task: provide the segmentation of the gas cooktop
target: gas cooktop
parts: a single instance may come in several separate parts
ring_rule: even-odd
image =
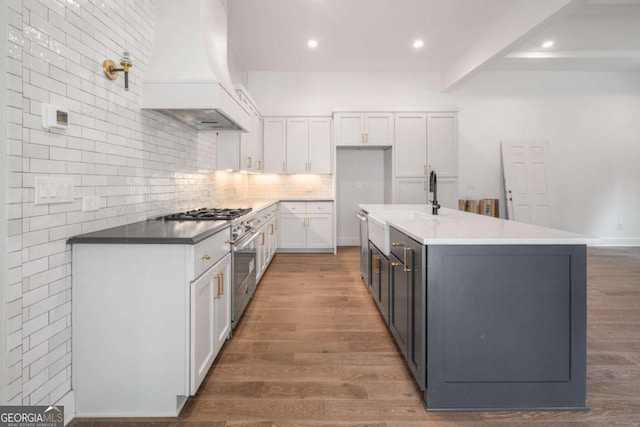
[[[196,220],[232,220],[240,217],[252,211],[252,208],[199,208],[201,209],[192,210],[184,212],[167,215],[161,218],[165,220],[187,220],[191,221]]]

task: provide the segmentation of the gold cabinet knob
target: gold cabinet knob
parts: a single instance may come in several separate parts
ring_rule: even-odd
[[[205,253],[202,257],[202,259],[209,260],[211,258],[210,255],[209,255]]]
[[[397,267],[402,265],[402,264],[398,262],[393,261],[390,263],[391,267]]]
[[[392,246],[395,247],[399,247],[403,246],[402,243],[396,242],[392,242]]]

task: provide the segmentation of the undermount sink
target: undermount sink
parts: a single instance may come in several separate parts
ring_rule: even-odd
[[[416,219],[417,217],[421,219],[426,219],[429,215],[413,211],[380,211],[376,212],[370,212],[368,215],[368,228],[369,240],[382,252],[389,257],[390,253],[390,228],[388,222],[389,220],[400,219]]]
[[[447,219],[441,217],[449,215],[441,212],[437,215],[434,215],[429,212],[422,212],[413,210],[399,211],[388,211],[383,210],[379,211],[373,211],[368,214],[368,226],[369,240],[382,252],[389,257],[390,253],[390,227],[387,221],[402,220],[425,220],[439,222]]]

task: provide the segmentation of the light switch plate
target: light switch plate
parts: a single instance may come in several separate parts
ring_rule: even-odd
[[[72,203],[74,198],[74,180],[70,177],[35,177],[35,204]]]

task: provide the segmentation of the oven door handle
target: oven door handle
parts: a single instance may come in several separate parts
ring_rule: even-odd
[[[257,237],[258,233],[258,231],[251,231],[247,233],[247,235],[242,237],[242,239],[237,242],[236,241],[233,245],[233,249],[235,253],[244,249]]]

